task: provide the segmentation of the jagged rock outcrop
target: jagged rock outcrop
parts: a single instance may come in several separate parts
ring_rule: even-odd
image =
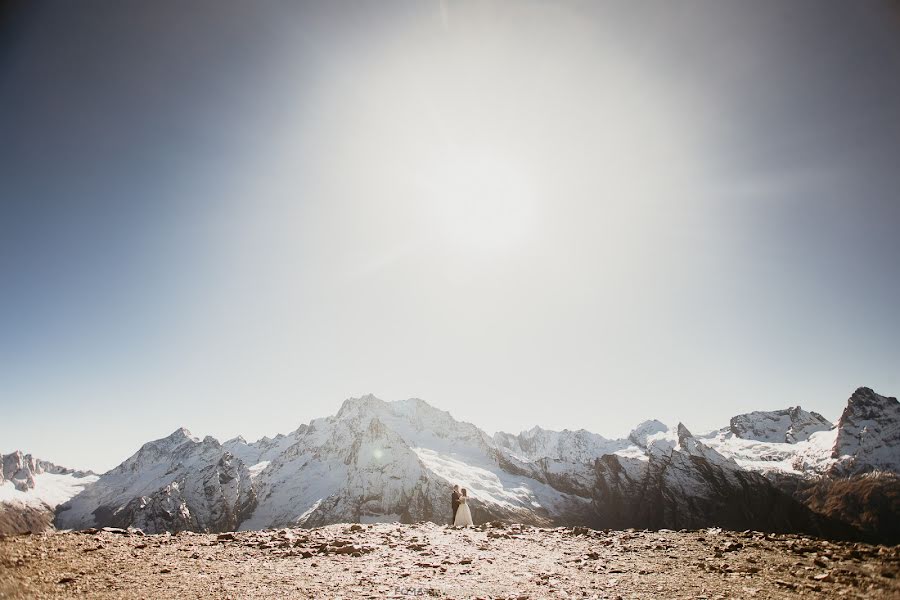
[[[51,462],[38,459],[19,450],[0,456],[0,535],[8,535],[27,532],[39,532],[51,527],[57,505],[71,498],[98,478],[92,472],[75,470],[59,466]]]
[[[134,455],[114,469],[102,475],[90,488],[59,507],[56,522],[60,528],[79,528],[103,526],[125,527],[133,525],[150,532],[191,530],[212,532],[234,530],[251,512],[257,503],[248,468],[210,436],[200,440],[182,428],[165,438],[147,443]]]
[[[0,481],[8,481],[12,482],[15,488],[20,491],[24,491],[34,488],[34,475],[44,472],[39,462],[33,459],[31,455],[25,455],[20,451],[16,451],[10,454],[0,456],[2,460],[2,477]]]
[[[249,443],[240,435],[223,443],[223,447],[237,457],[253,471],[252,467],[261,463],[269,462],[284,453],[284,451],[298,441],[308,427],[304,424],[289,435],[278,434],[272,438],[265,436],[255,442]]]
[[[900,472],[900,403],[896,398],[879,395],[869,388],[860,387],[851,396],[837,424],[837,435],[831,456],[836,462],[831,468],[832,473],[838,475],[853,475],[873,471]]]
[[[62,475],[71,474],[77,477],[82,477],[94,474],[90,471],[81,471],[58,466],[51,462],[38,459],[30,455],[17,450],[5,455],[0,455],[0,485],[5,481],[11,482],[16,489],[23,492],[35,488],[35,476],[47,473]]]
[[[536,427],[515,435],[502,432],[496,433],[493,438],[494,443],[516,456],[529,460],[537,460],[546,458],[579,462],[591,462],[598,456],[617,451],[623,447],[623,440],[611,440],[583,429],[575,431],[565,430],[557,432]]]

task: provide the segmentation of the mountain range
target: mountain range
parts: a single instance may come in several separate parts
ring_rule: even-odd
[[[221,443],[213,437],[197,438],[182,427],[167,437],[147,443],[120,465],[101,475],[63,469],[15,452],[5,457],[0,489],[0,526],[7,532],[38,529],[53,520],[57,528],[136,527],[148,533],[185,530],[215,532],[295,526],[312,527],[341,522],[449,522],[449,488],[456,483],[468,489],[475,522],[502,520],[538,525],[575,525],[600,528],[694,529],[715,526],[737,530],[793,531],[834,538],[900,542],[900,402],[861,387],[851,395],[837,424],[799,407],[737,415],[722,429],[696,436],[681,422],[672,428],[656,420],[640,424],[625,438],[611,439],[583,430],[548,431],[539,427],[517,434],[498,433],[493,436],[418,399],[385,402],[371,395],[346,400],[335,415],[310,421],[290,433],[250,443],[239,437]]]

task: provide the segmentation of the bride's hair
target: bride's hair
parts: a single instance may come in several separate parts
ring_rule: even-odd
[[[463,496],[467,496],[467,490],[464,488],[462,488],[461,491],[461,495]]]

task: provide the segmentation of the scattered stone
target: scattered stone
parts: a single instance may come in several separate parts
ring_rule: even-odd
[[[67,596],[141,597],[153,588],[155,597],[342,597],[348,600],[418,597],[532,599],[541,598],[642,597],[768,598],[790,600],[801,594],[893,599],[900,596],[900,583],[897,579],[900,548],[829,542],[801,536],[783,536],[766,541],[763,534],[751,532],[596,531],[570,527],[550,529],[512,525],[497,528],[491,523],[487,527],[461,530],[430,524],[377,524],[356,529],[350,523],[313,529],[296,528],[223,534],[140,535],[132,532],[59,533],[44,537],[0,539],[0,591],[11,580],[28,585],[26,597]],[[853,563],[839,558],[854,555]],[[58,584],[66,578],[71,588]]]

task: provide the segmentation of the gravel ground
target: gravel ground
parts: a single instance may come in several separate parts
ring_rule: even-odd
[[[219,534],[148,535],[112,529],[14,536],[0,539],[0,598],[29,598],[86,596],[94,598],[517,598],[792,598],[799,595],[857,598],[900,598],[900,547],[831,542],[799,536],[712,530],[690,531],[595,531],[582,528],[541,529],[524,526],[486,526],[463,530],[425,523],[419,524],[335,525],[312,530],[287,529]]]

